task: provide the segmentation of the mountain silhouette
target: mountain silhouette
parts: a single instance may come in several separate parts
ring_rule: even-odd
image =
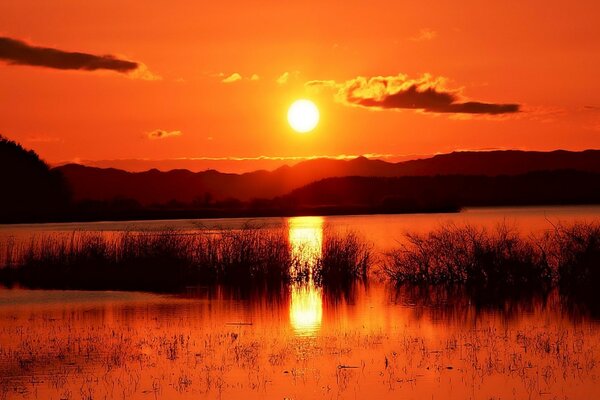
[[[284,166],[272,171],[263,170],[240,174],[224,173],[213,170],[194,172],[186,170],[173,170],[164,172],[154,169],[143,172],[128,172],[120,169],[90,167],[74,164],[69,164],[55,168],[65,176],[72,189],[75,200],[90,200],[107,201],[117,198],[133,199],[143,205],[162,204],[174,201],[184,203],[219,201],[235,198],[244,201],[277,197],[314,182],[331,177],[388,177],[454,175],[477,175],[482,176],[517,175],[537,171],[575,170],[585,172],[600,173],[600,150],[588,150],[579,152],[565,151],[540,152],[507,150],[509,151],[459,152],[434,156],[430,158],[394,163],[360,157],[350,160],[320,159],[305,161],[292,166]]]
[[[499,175],[495,176],[467,175],[406,176],[402,177],[343,177],[329,178],[309,184],[275,200],[276,203],[285,208],[304,208],[359,207],[382,212],[408,212],[412,211],[459,208],[473,206],[498,206],[548,204],[600,204],[600,173],[569,170],[530,172],[517,175]]]

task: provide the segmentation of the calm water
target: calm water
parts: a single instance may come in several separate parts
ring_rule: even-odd
[[[397,290],[376,282],[344,293],[328,293],[311,282],[272,293],[233,293],[220,289],[196,289],[189,293],[169,296],[141,293],[9,290],[0,290],[0,398],[89,399],[107,398],[162,399],[313,399],[431,399],[595,399],[600,381],[600,322],[567,308],[556,292],[543,299],[498,304],[493,307],[479,307],[461,293]],[[320,251],[325,229],[357,230],[381,249],[393,246],[405,231],[426,231],[449,221],[491,226],[503,221],[516,225],[525,232],[539,232],[560,221],[600,219],[600,207],[473,209],[460,214],[328,217],[252,220],[265,228],[288,229],[292,251],[309,261]],[[129,229],[159,229],[167,225],[186,230],[242,226],[247,220],[212,220],[206,221],[169,221],[125,223],[57,224],[2,226],[0,235],[22,239],[47,232],[69,232],[75,229],[110,231]]]
[[[552,225],[564,221],[600,221],[600,205],[591,206],[551,206],[491,208],[479,208],[467,209],[459,213],[421,214],[334,216],[319,217],[319,223],[325,230],[330,229],[341,231],[355,231],[360,233],[380,249],[385,250],[397,244],[406,232],[427,232],[445,223],[468,224],[493,228],[498,223],[506,223],[528,233],[535,233],[546,230],[552,229]],[[274,229],[288,228],[290,221],[301,221],[307,218],[289,218],[272,217],[248,219],[244,218],[184,220],[133,221],[77,223],[0,225],[0,242],[10,237],[25,240],[33,235],[41,235],[47,233],[70,233],[74,231],[99,231],[108,232],[130,230],[160,230],[166,227],[188,231],[208,230],[216,228],[235,229],[248,225]]]

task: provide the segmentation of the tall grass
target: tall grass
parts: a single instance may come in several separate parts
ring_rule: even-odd
[[[557,272],[560,284],[563,289],[575,291],[580,290],[597,290],[600,280],[600,224],[575,224],[570,226],[558,225],[551,233],[546,236],[546,253],[551,265]]]
[[[103,233],[75,232],[70,235],[46,235],[33,238],[26,244],[7,243],[6,250],[5,267],[0,269],[0,279],[6,283],[43,288],[144,290],[163,291],[177,290],[186,286],[215,283],[238,284],[251,284],[257,281],[283,282],[289,277],[288,266],[292,259],[284,232],[262,230],[258,228],[245,228],[238,230],[221,230],[209,233],[190,233],[172,230],[153,232],[126,232],[109,234]]]
[[[339,284],[348,284],[357,279],[366,279],[368,275],[369,269],[373,262],[373,257],[372,246],[363,240],[354,232],[349,232],[344,235],[338,234],[326,235],[323,243],[321,256],[317,263],[318,267],[317,269],[316,280],[326,285],[334,283]]]
[[[353,232],[342,234],[325,231],[322,244],[312,259],[306,259],[300,251],[292,249],[288,231],[247,227],[241,229],[192,232],[169,230],[144,232],[130,231],[115,233],[74,232],[70,234],[40,235],[25,243],[9,240],[0,247],[0,283],[40,288],[175,291],[190,286],[221,284],[238,287],[271,286],[277,288],[289,282],[311,279],[327,288],[345,286],[367,277],[374,262],[374,253],[370,245]],[[381,268],[387,278],[396,284],[431,285],[464,285],[485,294],[503,290],[513,294],[559,286],[563,292],[578,296],[596,295],[600,279],[600,224],[575,223],[571,225],[558,225],[543,235],[523,236],[518,230],[501,223],[494,229],[446,224],[426,234],[409,234],[399,247],[385,256]]]
[[[487,289],[507,288],[512,290],[523,289],[537,289],[555,285],[570,291],[596,288],[600,283],[600,224],[575,223],[571,225],[559,225],[542,235],[524,237],[514,228],[502,223],[492,230],[470,226],[444,225],[426,234],[406,234],[406,242],[388,254],[382,270],[392,281],[401,284],[460,284]]]
[[[4,266],[0,268],[0,281],[9,286],[18,285],[35,288],[139,290],[160,291],[177,291],[189,286],[220,284],[239,287],[271,286],[276,288],[292,280],[302,281],[310,278],[323,285],[345,284],[350,280],[366,275],[370,261],[370,251],[355,234],[326,238],[308,273],[306,259],[292,251],[287,230],[265,229],[258,227],[245,227],[237,230],[218,229],[206,232],[188,232],[169,229],[148,232],[130,231],[112,233],[76,232],[67,235],[53,234],[38,236],[26,243],[6,242],[2,253]]]

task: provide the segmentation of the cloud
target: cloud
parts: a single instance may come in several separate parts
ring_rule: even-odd
[[[425,157],[431,155],[415,155],[383,153],[366,153],[362,154],[348,154],[326,155],[298,156],[270,156],[264,155],[243,157],[245,156],[236,156],[214,157],[207,156],[203,157],[181,157],[165,159],[139,158],[127,158],[99,160],[91,160],[87,159],[83,160],[79,158],[63,161],[61,161],[57,164],[63,164],[72,162],[83,163],[86,165],[96,165],[99,163],[103,163],[131,161],[143,162],[186,161],[207,161],[211,162],[230,161],[303,161],[323,159],[340,160],[352,160],[360,157],[364,157],[370,159],[394,159],[398,158],[405,159],[411,159]]]
[[[66,160],[51,162],[55,166],[75,162],[75,163],[103,168],[117,168],[132,171],[145,171],[155,168],[165,171],[176,169],[187,169],[193,171],[217,170],[224,173],[241,173],[262,170],[273,170],[284,165],[292,165],[302,161],[326,158],[340,160],[352,160],[360,155],[344,154],[337,155],[305,156],[273,156],[261,155],[245,157],[208,157],[185,157],[161,159],[149,158],[130,158],[95,160],[84,159]],[[391,162],[395,162],[403,160],[416,159],[431,156],[431,154],[418,155],[414,154],[403,154],[399,155],[393,154],[366,153],[361,155],[368,158],[385,159]]]
[[[144,67],[142,72],[137,70],[144,65],[133,61],[123,60],[111,55],[96,55],[78,52],[69,52],[53,48],[34,46],[19,40],[6,37],[0,37],[0,60],[3,60],[10,65],[21,65],[34,66],[64,70],[83,70],[87,71],[104,70],[110,70],[122,73],[143,73],[139,77],[145,79],[150,79],[149,71]]]
[[[238,73],[236,72],[237,73],[233,73],[222,80],[223,83],[231,83],[242,80],[242,76]]]
[[[520,111],[520,104],[503,104],[463,100],[460,90],[449,90],[444,88],[445,78],[435,78],[427,74],[418,79],[409,79],[406,75],[400,74],[396,76],[359,77],[340,83],[333,81],[310,81],[305,84],[307,88],[312,89],[331,88],[336,90],[335,100],[343,104],[368,108],[383,109],[410,109],[433,113],[472,114],[486,114],[493,115],[515,113]]]
[[[418,34],[414,36],[409,38],[409,40],[416,42],[429,41],[435,39],[437,36],[437,32],[433,30],[425,28],[426,29],[421,29]]]
[[[299,71],[295,71],[287,72],[287,71],[282,74],[275,80],[277,84],[282,85],[283,85],[287,84],[290,80],[291,79],[297,79],[300,73]]]
[[[171,137],[177,137],[182,135],[182,132],[177,130],[172,131],[168,131],[158,129],[147,133],[147,138],[153,140],[163,139]]]
[[[150,71],[144,63],[138,63],[138,68],[133,71],[128,76],[135,79],[139,79],[153,81],[162,80],[162,77]],[[184,81],[180,78],[175,81],[178,82],[182,82]]]
[[[276,80],[276,84],[277,83],[281,85],[286,84],[288,81],[290,76],[289,72],[284,72],[283,74],[279,76]]]
[[[260,76],[259,75],[255,73],[249,76],[250,77],[245,77],[240,74],[236,72],[235,72],[227,76],[224,74],[225,73],[220,73],[216,76],[221,77],[222,77],[226,76],[226,77],[221,80],[222,83],[226,83],[227,84],[237,82],[244,80],[256,81],[260,80]]]

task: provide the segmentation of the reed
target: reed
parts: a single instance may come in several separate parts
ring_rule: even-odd
[[[324,285],[339,284],[346,285],[358,279],[366,279],[370,268],[373,263],[373,257],[372,246],[361,238],[356,232],[349,232],[343,235],[341,234],[334,234],[326,235],[323,242],[321,257],[318,260],[316,272],[316,280]]]
[[[245,227],[239,230],[219,230],[207,233],[192,233],[168,229],[157,232],[139,232],[105,233],[75,232],[69,235],[45,235],[32,238],[27,244],[6,243],[4,252],[11,257],[5,257],[4,267],[0,269],[0,279],[7,285],[17,284],[29,287],[42,288],[140,290],[163,291],[179,290],[187,286],[215,283],[250,284],[256,281],[286,281],[289,277],[288,267],[291,257],[286,235],[281,232],[267,232],[258,228]]]
[[[444,225],[426,234],[407,233],[404,243],[388,254],[382,269],[390,280],[399,284],[458,284],[487,289],[537,289],[557,285],[569,290],[585,287],[592,288],[600,284],[600,224],[576,223],[569,225],[558,225],[542,235],[524,237],[514,228],[502,223],[492,230],[470,226]]]
[[[584,223],[570,225],[559,225],[550,233],[546,235],[548,260],[557,272],[561,287],[570,290],[595,290],[600,282],[600,224]]]
[[[26,243],[7,241],[0,252],[4,257],[0,271],[0,281],[8,286],[18,285],[33,288],[112,290],[178,291],[190,286],[221,284],[238,287],[250,286],[279,288],[287,282],[312,279],[326,285],[335,285],[366,276],[370,262],[370,249],[353,233],[344,237],[333,236],[324,240],[323,250],[318,252],[315,259],[309,262],[291,248],[287,231],[248,226],[235,230],[221,229],[189,232],[167,229],[161,231],[89,232],[77,232],[36,236]]]

